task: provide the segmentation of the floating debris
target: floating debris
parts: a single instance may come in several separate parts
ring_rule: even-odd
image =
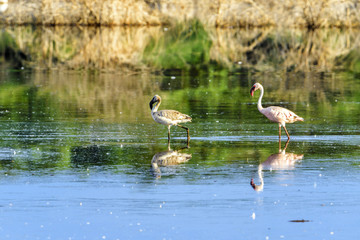
[[[289,220],[289,222],[294,222],[299,223],[302,222],[300,223],[306,222],[310,222],[310,220],[300,219],[302,220]]]

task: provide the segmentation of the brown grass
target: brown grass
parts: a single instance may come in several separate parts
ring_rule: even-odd
[[[340,29],[319,29],[316,31],[310,31],[299,29],[285,29],[259,28],[251,30],[227,29],[221,29],[217,28],[210,31],[210,35],[213,42],[213,46],[211,50],[211,59],[223,64],[230,68],[236,67],[236,63],[241,62],[242,67],[254,68],[260,71],[271,70],[269,71],[281,70],[294,72],[325,71],[330,71],[336,68],[337,59],[348,54],[352,51],[360,47],[360,35],[359,31],[343,31]]]
[[[7,28],[6,32],[15,38],[15,42],[21,52],[28,56],[28,61],[24,62],[26,66],[37,69],[93,69],[120,70],[131,72],[135,70],[146,70],[146,65],[142,63],[143,53],[150,40],[159,38],[163,34],[163,30],[159,27],[118,27],[106,28],[88,27],[84,28],[64,26],[35,28],[28,26],[18,26],[20,27]]]
[[[312,29],[322,27],[360,27],[360,5],[354,0],[217,0],[213,1],[209,0],[31,0],[25,1],[15,0],[9,2],[9,7],[6,12],[0,15],[2,22],[8,24],[28,24],[53,25],[100,25],[105,26],[122,25],[133,26],[166,25],[193,19],[197,19],[205,25],[220,27],[260,27],[269,26],[292,27],[306,27]]]
[[[335,69],[339,63],[337,59],[342,58],[360,47],[360,34],[359,30],[345,31],[338,29],[319,29],[315,31],[310,31],[299,29],[257,28],[249,30],[242,29],[208,28],[207,31],[212,42],[210,53],[210,59],[230,69],[238,67],[237,63],[241,61],[241,66],[263,71],[267,70],[274,71],[281,69],[294,72],[323,71],[330,71]],[[145,49],[152,41],[156,42],[161,40],[165,33],[161,27],[125,27],[102,28],[88,27],[84,28],[74,27],[53,27],[33,28],[29,26],[7,28],[6,33],[14,37],[16,44],[21,52],[28,56],[28,60],[22,64],[29,67],[39,69],[75,69],[120,70],[131,72],[141,70],[150,70],[143,62],[143,56]]]

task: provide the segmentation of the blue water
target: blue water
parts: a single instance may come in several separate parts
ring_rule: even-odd
[[[274,87],[264,95],[264,104],[291,103],[286,106],[305,118],[305,122],[286,125],[292,138],[284,152],[286,138],[284,131],[279,151],[277,124],[271,123],[258,112],[255,104],[256,100],[249,97],[249,87],[236,80],[226,89],[228,79],[216,79],[224,88],[208,87],[212,97],[205,98],[203,86],[169,89],[161,85],[161,77],[145,79],[140,85],[133,85],[134,78],[118,80],[119,75],[94,75],[95,82],[83,81],[82,75],[73,74],[60,82],[54,77],[24,73],[23,80],[9,80],[0,87],[0,103],[0,239],[213,239],[357,239],[360,234],[358,227],[360,190],[357,184],[360,180],[360,142],[358,112],[359,83],[353,79],[353,92],[341,95],[336,103],[329,104],[330,99],[313,99],[319,90],[330,96],[336,93],[326,91],[334,82],[324,81],[325,88],[307,89],[306,98],[294,90],[280,92]],[[186,148],[186,132],[181,128],[172,127],[171,151],[167,145],[167,128],[152,121],[148,104],[155,92],[163,96],[164,102],[160,109],[173,108],[193,116],[193,122],[187,124],[191,134],[190,148]],[[37,77],[48,80],[39,86]],[[256,192],[250,184],[252,178],[257,187]],[[180,84],[188,79],[179,77]],[[295,99],[285,99],[281,96],[291,96]],[[112,92],[115,85],[121,90]]]
[[[137,159],[119,159],[117,163],[108,165],[87,164],[63,169],[54,168],[29,170],[13,169],[2,170],[0,190],[2,194],[0,205],[0,239],[183,239],[188,238],[203,239],[356,239],[359,233],[356,227],[359,210],[358,200],[360,196],[357,184],[360,180],[359,156],[349,156],[334,144],[343,145],[347,138],[327,136],[325,144],[314,142],[312,138],[300,137],[298,141],[290,142],[287,151],[305,149],[303,159],[288,170],[263,169],[264,185],[263,191],[257,192],[249,185],[251,177],[258,183],[258,162],[248,157],[246,152],[252,150],[241,146],[247,144],[265,148],[272,144],[276,154],[277,142],[269,142],[265,135],[265,142],[242,140],[239,136],[236,143],[228,142],[221,147],[234,151],[232,159],[217,158],[215,152],[203,157],[200,151],[206,139],[199,143],[196,139],[192,139],[191,148],[180,150],[192,154],[192,158],[184,164],[161,167],[161,178],[154,177],[150,164],[154,152],[150,150],[139,151]],[[110,146],[113,148],[125,148],[127,152],[137,151],[139,146],[132,144]],[[121,164],[126,160],[138,163]],[[210,149],[218,144],[213,142],[209,145]],[[293,220],[306,220],[306,222],[290,222]],[[334,153],[325,157],[322,152]],[[182,145],[180,138],[177,146]],[[353,136],[357,142],[360,138]],[[28,156],[24,155],[24,162]]]

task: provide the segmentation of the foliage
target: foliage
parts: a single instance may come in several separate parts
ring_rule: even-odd
[[[186,24],[179,24],[175,27],[170,29],[159,39],[152,39],[144,50],[144,60],[147,65],[157,68],[168,69],[199,69],[210,64],[210,55],[211,41],[203,26],[197,21],[193,21]]]
[[[143,72],[163,72],[167,75],[176,75],[185,70],[193,76],[220,74],[248,70],[255,72],[274,72],[280,70],[291,72],[307,72],[311,71],[324,72],[355,67],[359,57],[360,35],[357,30],[347,31],[336,29],[318,29],[311,31],[296,29],[254,29],[248,30],[207,28],[198,21],[190,21],[185,24],[179,24],[174,27],[162,28],[157,27],[145,28],[90,28],[80,29],[76,27],[38,28],[26,26],[5,29],[0,35],[0,53],[6,61],[2,61],[2,65],[10,65],[16,68],[26,68],[44,70],[57,70],[80,69],[102,71],[121,71],[126,73]]]

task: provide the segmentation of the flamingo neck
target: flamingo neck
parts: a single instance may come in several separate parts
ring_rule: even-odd
[[[158,109],[161,103],[161,101],[160,101],[156,102],[156,103],[153,107],[151,112],[153,112],[151,113],[157,112]]]
[[[261,102],[263,97],[264,91],[263,87],[261,85],[260,87],[260,96],[258,100],[257,107],[260,112],[263,110],[262,104]]]

